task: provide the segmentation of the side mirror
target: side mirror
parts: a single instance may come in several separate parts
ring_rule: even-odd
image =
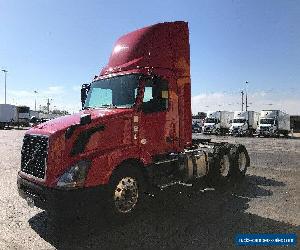
[[[83,84],[81,90],[81,99],[82,107],[83,109],[87,96],[90,89],[90,86],[92,85],[88,84]]]

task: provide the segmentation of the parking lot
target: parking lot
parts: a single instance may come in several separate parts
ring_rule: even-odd
[[[0,180],[0,249],[53,249],[57,248],[80,249],[86,248],[103,249],[127,248],[142,249],[180,248],[191,249],[221,249],[234,247],[234,236],[238,233],[299,233],[300,225],[300,138],[289,139],[281,138],[246,138],[205,136],[217,141],[228,141],[244,144],[249,151],[251,166],[243,183],[223,190],[213,190],[200,186],[196,188],[188,187],[174,187],[164,190],[161,194],[150,199],[144,212],[129,222],[120,224],[101,219],[101,211],[98,218],[86,219],[79,218],[73,221],[67,221],[59,227],[50,223],[46,213],[36,208],[29,208],[24,200],[18,197],[16,182],[16,176],[19,169],[21,147],[24,130],[0,130],[0,167],[1,171]],[[204,135],[193,135],[198,138]]]

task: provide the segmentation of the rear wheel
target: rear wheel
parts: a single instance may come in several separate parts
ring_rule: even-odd
[[[219,173],[222,178],[228,178],[230,173],[230,159],[228,154],[227,153],[223,155],[222,154],[220,161],[220,166]]]
[[[228,145],[217,145],[215,149],[213,154],[213,158],[210,161],[209,167],[208,180],[211,185],[216,185],[223,184],[229,182],[232,174],[232,165],[230,156],[229,152],[229,148]]]
[[[239,145],[232,147],[232,149],[230,151],[231,159],[233,167],[232,170],[232,176],[236,178],[241,178],[245,176],[247,169],[250,165],[250,159],[247,151],[244,145]]]

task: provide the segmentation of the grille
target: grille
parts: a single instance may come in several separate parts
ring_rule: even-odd
[[[44,180],[46,168],[47,153],[48,145],[48,137],[39,135],[25,135],[23,141],[23,143],[21,155],[21,171],[25,173]]]

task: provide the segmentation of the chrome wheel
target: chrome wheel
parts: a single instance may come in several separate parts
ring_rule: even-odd
[[[247,161],[246,156],[244,152],[242,152],[239,154],[238,161],[238,166],[240,171],[242,172],[246,169]]]
[[[225,154],[222,158],[220,162],[220,174],[224,177],[228,176],[230,169],[230,162],[229,158],[227,154]]]
[[[134,178],[130,177],[125,177],[120,180],[115,189],[114,194],[114,203],[117,210],[121,213],[127,213],[131,211],[136,205],[138,200],[139,193],[138,192],[138,187],[137,182]]]

